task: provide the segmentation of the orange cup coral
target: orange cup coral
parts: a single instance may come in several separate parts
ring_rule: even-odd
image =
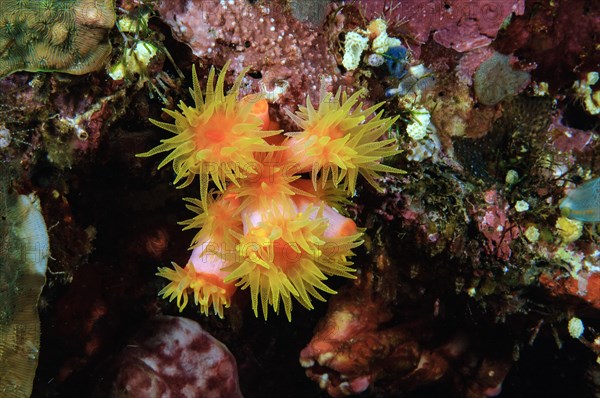
[[[190,260],[184,268],[179,267],[176,263],[172,263],[173,269],[165,267],[159,269],[158,275],[171,281],[158,293],[165,298],[169,297],[170,302],[177,298],[177,304],[181,312],[187,305],[189,292],[193,294],[195,304],[198,305],[202,314],[208,315],[212,306],[214,313],[223,319],[223,309],[229,307],[231,303],[231,298],[236,289],[235,284],[223,282],[228,273],[221,270],[227,265],[217,254],[210,252],[201,253],[203,249],[195,248],[192,253]]]
[[[192,254],[185,267],[159,268],[158,275],[170,281],[159,294],[176,301],[180,310],[186,307],[190,293],[203,314],[208,314],[210,310],[222,317],[237,287],[250,290],[253,312],[258,316],[259,303],[265,320],[271,306],[277,314],[282,307],[290,320],[294,299],[307,309],[313,309],[313,299],[325,301],[323,293],[336,294],[326,283],[330,275],[355,278],[351,260],[355,248],[362,244],[362,232],[351,219],[342,214],[348,195],[354,192],[359,173],[376,189],[381,189],[376,181],[379,172],[401,172],[394,168],[380,163],[382,158],[398,153],[394,139],[384,139],[395,118],[382,118],[381,104],[364,109],[359,100],[361,91],[349,97],[339,89],[335,96],[323,93],[317,110],[307,99],[307,105],[289,116],[304,130],[284,136],[278,131],[263,131],[274,124],[269,120],[268,103],[258,96],[238,98],[243,72],[226,96],[223,91],[227,64],[214,85],[214,69],[210,70],[206,91],[203,96],[194,68],[192,96],[196,107],[179,104],[180,111],[164,111],[176,120],[173,124],[151,120],[154,124],[171,132],[175,136],[162,140],[159,146],[139,156],[170,152],[158,167],[173,161],[176,182],[186,187],[199,175],[201,198],[186,198],[188,208],[197,215],[183,222],[184,229],[199,229],[191,243]],[[209,192],[210,179],[218,190]]]
[[[318,176],[324,185],[330,178],[335,186],[341,185],[351,196],[354,192],[359,173],[377,190],[382,190],[376,181],[379,172],[401,173],[401,170],[380,163],[381,159],[398,153],[395,139],[380,139],[386,134],[397,118],[382,118],[383,110],[369,119],[382,105],[381,103],[365,109],[359,99],[365,90],[358,91],[349,97],[339,88],[335,96],[330,93],[322,92],[320,104],[315,110],[308,96],[306,106],[299,109],[295,114],[288,110],[288,116],[303,130],[288,134],[292,138],[286,143],[293,154],[292,158],[303,171],[310,171],[315,189]]]
[[[197,174],[200,178],[201,195],[207,195],[209,178],[213,181],[219,190],[223,191],[227,180],[237,184],[239,179],[244,178],[252,171],[251,166],[254,162],[253,152],[271,152],[280,148],[268,144],[263,138],[279,134],[280,131],[262,131],[264,123],[264,105],[256,95],[254,101],[238,101],[240,85],[246,71],[239,75],[229,93],[224,95],[224,84],[226,71],[229,66],[229,61],[218,76],[216,86],[214,84],[215,68],[210,68],[205,95],[202,93],[194,66],[192,71],[193,89],[189,89],[195,106],[190,107],[182,101],[178,104],[181,111],[163,110],[176,121],[172,124],[150,119],[152,123],[174,134],[173,137],[161,140],[161,144],[147,152],[137,155],[143,157],[150,156],[164,152],[170,152],[157,167],[161,168],[172,161],[176,177],[175,184],[182,182],[180,187],[189,186]]]

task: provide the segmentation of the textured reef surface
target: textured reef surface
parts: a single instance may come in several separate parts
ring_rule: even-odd
[[[78,0],[0,1],[0,397],[24,397],[364,397],[600,397],[600,3],[580,0],[273,0]]]

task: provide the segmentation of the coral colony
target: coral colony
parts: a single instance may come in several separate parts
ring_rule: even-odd
[[[269,306],[278,314],[281,302],[287,317],[291,321],[292,298],[308,309],[313,309],[312,298],[324,301],[323,293],[337,293],[325,283],[331,275],[354,278],[351,258],[353,249],[360,245],[362,233],[353,221],[343,215],[342,204],[346,196],[353,195],[359,174],[375,188],[381,190],[377,182],[380,172],[398,173],[402,171],[380,163],[382,159],[397,153],[396,139],[384,139],[395,118],[382,118],[381,104],[365,107],[359,99],[364,92],[359,91],[350,96],[340,89],[335,95],[323,91],[316,109],[307,96],[306,105],[288,114],[298,127],[298,131],[283,133],[269,118],[267,101],[258,94],[239,98],[240,85],[245,73],[240,74],[229,92],[224,94],[224,81],[229,64],[227,62],[214,84],[215,69],[211,68],[204,93],[193,68],[193,107],[180,102],[178,111],[164,110],[175,120],[173,124],[151,121],[174,135],[162,140],[160,145],[138,156],[148,156],[168,152],[159,168],[171,163],[175,174],[174,183],[183,186],[191,185],[197,177],[200,187],[200,198],[186,198],[189,209],[197,214],[183,223],[186,229],[199,229],[191,244],[192,256],[183,268],[173,262],[173,268],[160,268],[158,274],[171,282],[159,293],[171,300],[176,299],[180,310],[185,309],[190,293],[203,314],[208,314],[210,308],[221,317],[237,287],[250,289],[254,313],[258,316],[259,301],[266,320]]]
[[[47,1],[25,1],[3,0],[0,4],[0,77],[20,70],[33,71],[60,71],[73,74],[84,74],[102,68],[111,54],[111,45],[108,40],[108,31],[114,26],[116,18],[114,6],[112,0],[91,0],[71,1],[67,0]]]
[[[443,396],[482,398],[497,396],[600,396],[600,52],[598,48],[600,1],[572,0],[0,0],[0,397],[59,396],[96,397],[254,397]]]

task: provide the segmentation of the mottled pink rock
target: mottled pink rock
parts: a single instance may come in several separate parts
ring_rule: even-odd
[[[556,149],[565,153],[578,152],[582,152],[589,148],[593,143],[596,136],[593,131],[586,131],[566,126],[563,123],[559,118],[555,118],[550,128],[553,138],[551,142]]]
[[[541,0],[527,2],[526,12],[523,16],[513,18],[507,28],[494,43],[496,49],[505,54],[513,53],[523,59],[537,64],[537,68],[533,72],[534,80],[550,82],[549,90],[553,93],[572,86],[574,80],[579,79],[581,75],[591,71],[597,71],[600,60],[600,51],[598,51],[598,34],[600,23],[600,2],[585,0]]]
[[[489,45],[496,36],[502,24],[511,14],[522,15],[525,10],[525,0],[505,0],[501,1],[489,0],[401,0],[396,2],[381,0],[358,0],[357,3],[364,7],[366,19],[372,19],[382,15],[389,21],[397,20],[406,21],[402,26],[412,38],[421,43],[426,43],[433,32],[433,38],[437,43],[460,52],[464,52]]]
[[[316,101],[322,77],[329,83],[338,79],[339,71],[336,71],[336,60],[329,49],[328,34],[325,27],[299,21],[293,17],[284,2],[261,2],[254,4],[244,0],[174,0],[157,3],[157,9],[162,20],[170,26],[175,38],[187,44],[192,50],[194,54],[210,64],[221,65],[230,59],[232,68],[237,74],[245,67],[251,67],[251,75],[258,79],[264,90],[273,90],[277,85],[288,84],[289,88],[282,96],[282,102],[302,102],[309,93]],[[247,84],[257,84],[248,79]]]
[[[475,214],[480,232],[486,237],[486,244],[484,248],[487,253],[493,255],[502,260],[508,261],[512,253],[510,246],[511,242],[519,236],[519,230],[515,224],[510,220],[507,214],[509,209],[509,205],[503,201],[495,190],[491,190],[484,193],[484,199],[488,206],[480,209]]]
[[[342,397],[364,392],[385,368],[388,373],[391,369],[398,370],[398,374],[407,373],[406,369],[413,370],[419,362],[421,347],[411,330],[416,329],[417,323],[407,326],[392,328],[380,327],[391,319],[391,313],[385,306],[385,302],[371,294],[371,284],[363,283],[350,290],[343,290],[331,300],[327,316],[321,321],[311,341],[300,353],[300,363],[306,370],[307,376],[314,381],[332,397]]]
[[[596,309],[600,309],[600,273],[583,270],[575,275],[562,271],[558,271],[553,274],[544,274],[540,275],[539,279],[541,286],[545,288],[551,296],[558,297],[572,301],[578,301],[583,300],[591,305]],[[583,254],[580,255],[583,259]]]
[[[234,357],[224,345],[202,329],[198,323],[182,317],[160,316],[149,321],[142,332],[132,339],[121,354],[117,363],[117,371],[109,397],[148,398],[152,397],[171,398],[242,398],[238,383],[237,365]]]
[[[403,393],[444,379],[453,381],[454,395],[470,398],[484,398],[500,392],[501,384],[510,369],[509,351],[505,351],[500,361],[474,344],[477,339],[465,333],[456,333],[449,337],[448,331],[442,325],[444,338],[434,337],[440,332],[432,321],[427,314],[416,320],[413,315],[403,318],[411,321],[398,322],[391,310],[396,306],[395,301],[376,293],[372,275],[367,271],[351,286],[346,286],[330,302],[328,311],[317,327],[314,336],[300,354],[300,363],[306,370],[306,375],[330,396],[340,398],[358,394],[370,389],[369,396],[399,396]],[[377,267],[391,266],[383,254],[377,257]]]

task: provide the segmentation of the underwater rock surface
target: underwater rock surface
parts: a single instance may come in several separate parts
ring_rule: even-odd
[[[148,321],[138,335],[132,339],[116,361],[116,375],[109,393],[97,395],[99,397],[121,397],[125,394],[132,398],[159,397],[168,398],[192,398],[196,397],[217,398],[241,398],[238,381],[236,360],[226,347],[207,332],[196,322],[182,317],[158,316]]]

